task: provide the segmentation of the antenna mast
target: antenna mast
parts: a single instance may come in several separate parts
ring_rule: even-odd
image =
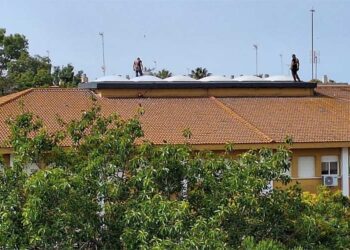
[[[102,42],[102,52],[103,60],[103,64],[102,68],[103,74],[105,77],[106,69],[105,60],[104,45],[104,34],[105,33],[101,32],[98,34],[101,36]]]

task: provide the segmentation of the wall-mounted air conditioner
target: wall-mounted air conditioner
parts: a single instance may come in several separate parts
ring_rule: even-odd
[[[338,186],[338,176],[336,175],[323,175],[322,177],[324,187],[325,186]]]

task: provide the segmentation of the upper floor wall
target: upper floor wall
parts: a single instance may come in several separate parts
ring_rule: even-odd
[[[101,97],[114,98],[128,98],[151,97],[155,98],[164,97],[208,97],[212,96],[219,97],[298,97],[313,96],[316,83],[301,82],[257,81],[234,81],[236,80],[226,81],[204,82],[190,80],[192,81],[173,81],[169,82],[165,81],[115,81],[117,82],[108,81],[92,82],[80,84],[78,88],[91,90]]]

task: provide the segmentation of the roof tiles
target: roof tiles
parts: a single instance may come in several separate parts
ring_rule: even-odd
[[[350,96],[347,87],[342,90],[326,89],[322,87],[315,90],[324,96],[306,97],[267,97],[193,98],[117,98],[113,99],[96,97],[92,91],[81,89],[33,89],[0,98],[0,144],[9,136],[9,131],[5,123],[6,119],[20,114],[21,110],[19,103],[23,103],[25,109],[42,118],[45,125],[50,132],[58,129],[57,116],[66,121],[79,118],[82,112],[89,109],[93,104],[92,97],[94,96],[101,107],[102,113],[106,115],[115,112],[120,114],[123,119],[134,117],[140,104],[146,112],[141,118],[142,127],[145,133],[145,138],[157,144],[161,144],[165,142],[174,143],[184,143],[183,130],[188,128],[192,134],[191,138],[187,141],[192,144],[224,144],[229,141],[239,144],[254,144],[276,142],[282,142],[287,135],[292,136],[294,142],[350,142]]]

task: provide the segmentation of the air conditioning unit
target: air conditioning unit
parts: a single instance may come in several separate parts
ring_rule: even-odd
[[[28,175],[32,175],[33,174],[39,170],[39,166],[38,168],[37,164],[33,163],[29,163],[31,164],[27,164],[25,167],[25,171],[26,171]]]
[[[323,175],[322,177],[323,181],[323,185],[326,186],[338,186],[338,176],[336,175]]]

